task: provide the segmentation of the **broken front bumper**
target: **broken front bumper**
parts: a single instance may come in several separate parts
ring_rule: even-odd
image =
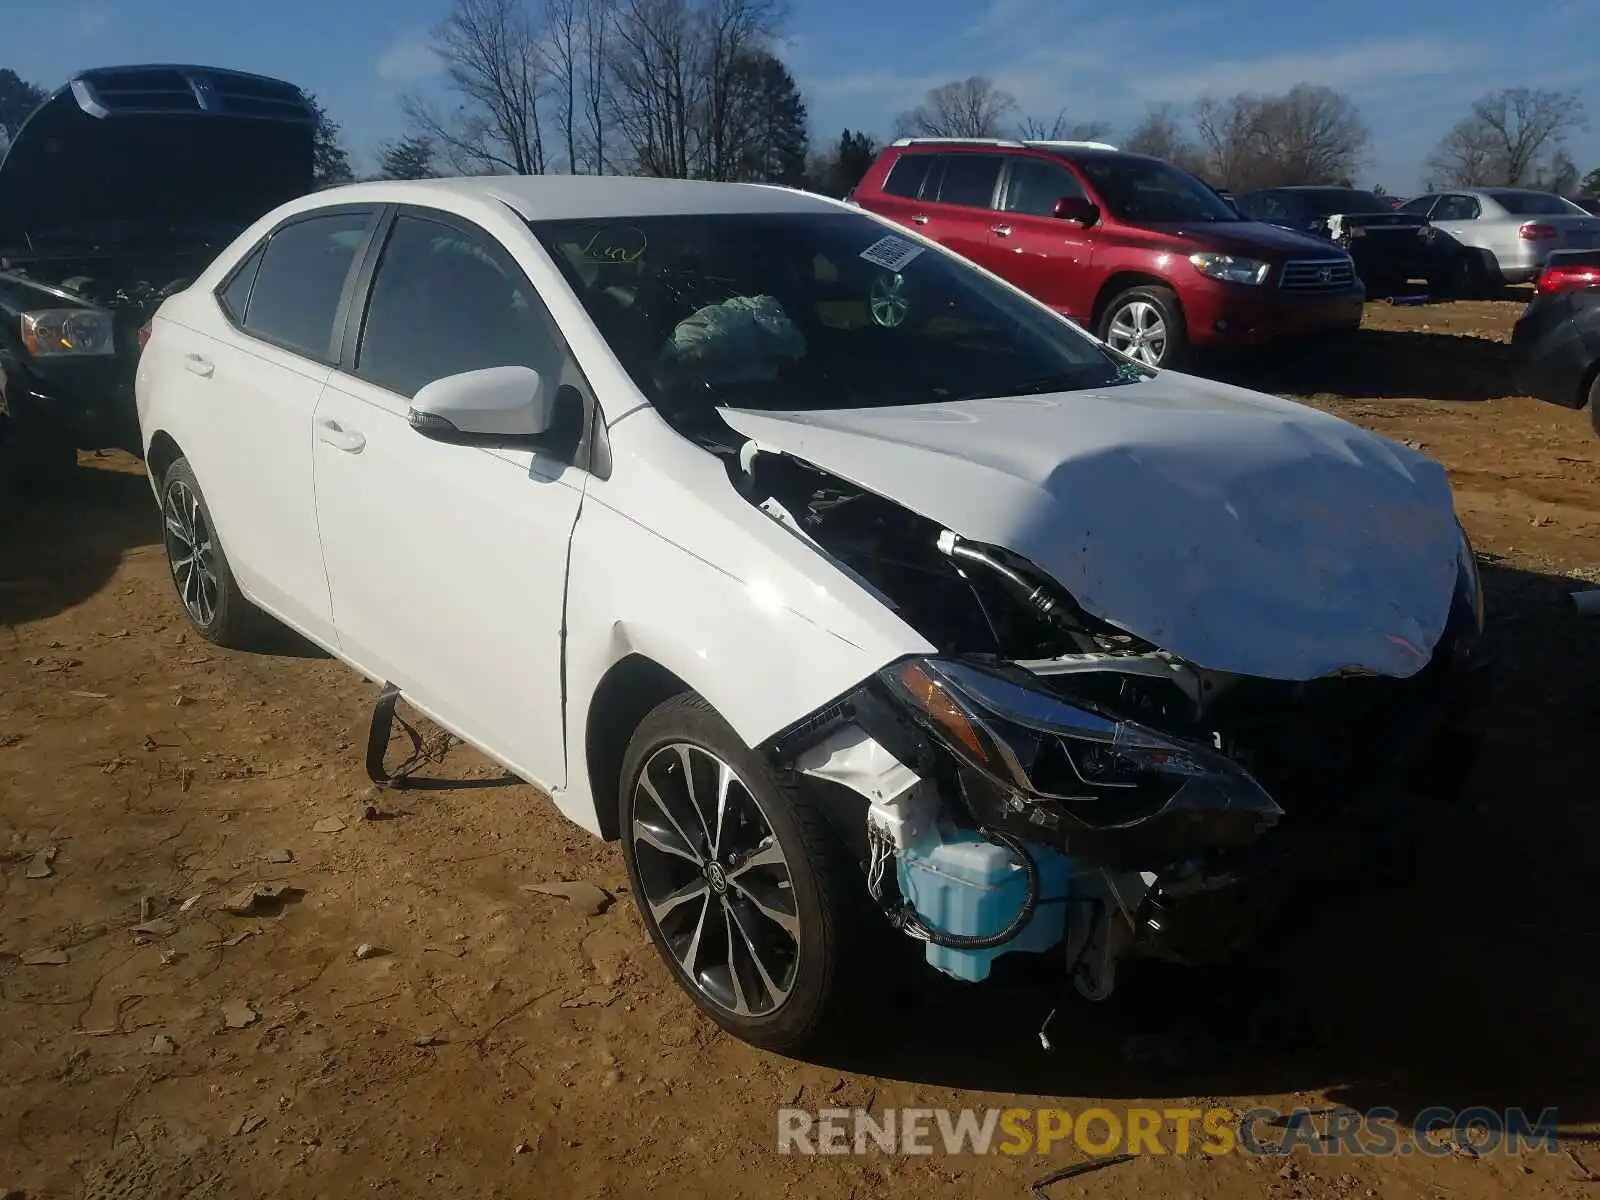
[[[1473,656],[1475,613],[1451,622],[1459,638],[1442,641],[1433,663],[1413,680],[1330,680],[1274,692],[1273,684],[1232,717],[1256,774],[1217,750],[1122,721],[1086,722],[1065,735],[1115,758],[1131,752],[1159,791],[1127,784],[1126,800],[1028,790],[1024,781],[1043,777],[1041,756],[1013,762],[1027,746],[1014,727],[987,741],[977,725],[1043,719],[1038,711],[1001,715],[975,706],[952,672],[951,686],[916,697],[897,695],[894,682],[871,684],[790,733],[809,748],[788,759],[804,774],[842,784],[868,800],[865,862],[875,895],[899,926],[929,942],[928,961],[961,979],[983,979],[993,958],[1013,950],[1061,953],[1081,992],[1096,997],[1110,993],[1116,961],[1136,954],[1195,964],[1230,957],[1343,881],[1370,878],[1379,864],[1405,858],[1419,797],[1451,800],[1459,791],[1477,751],[1473,720],[1488,674]],[[1042,885],[1037,895],[1056,934],[1042,945],[1039,916],[1017,923],[1023,870]],[[939,913],[971,914],[950,940],[939,940]],[[898,903],[879,894],[890,858],[902,889]],[[900,664],[900,679],[923,687],[938,673],[920,659],[921,676]],[[1020,708],[1016,697],[991,691],[987,704]],[[1081,779],[1084,757],[1067,759]],[[1007,878],[1006,846],[1016,849]],[[1009,910],[995,899],[1007,887]]]

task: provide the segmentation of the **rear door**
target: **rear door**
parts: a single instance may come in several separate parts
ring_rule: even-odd
[[[1057,200],[1068,197],[1088,199],[1080,180],[1064,165],[1048,158],[1018,155],[1010,159],[1004,177],[999,212],[989,234],[989,260],[984,265],[1059,312],[1085,324],[1091,315],[1095,290],[1092,266],[1098,230],[1052,216]]]
[[[318,535],[312,472],[311,435],[313,414],[336,352],[336,332],[351,297],[356,265],[376,224],[375,206],[324,209],[295,217],[272,233],[224,282],[215,295],[223,319],[210,322],[211,337],[175,325],[161,343],[178,360],[163,372],[164,384],[184,389],[182,439],[237,579],[250,597],[321,643],[334,644],[330,601]]]
[[[932,203],[924,202],[923,213],[928,218],[923,231],[951,250],[993,270],[992,229],[999,222],[996,207],[1005,155],[988,152],[952,152],[941,154],[937,181],[931,172],[923,190],[924,197],[935,197]]]

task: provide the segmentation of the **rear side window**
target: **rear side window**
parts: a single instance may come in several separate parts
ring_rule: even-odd
[[[228,315],[236,324],[243,325],[246,315],[247,303],[263,257],[263,250],[259,247],[252,252],[235,272],[227,284],[218,293],[218,300]]]
[[[944,170],[937,197],[941,203],[983,208],[992,207],[1004,159],[1000,156],[988,154],[954,154],[944,156]]]
[[[243,325],[247,331],[282,346],[323,361],[331,361],[335,319],[345,284],[367,232],[371,214],[346,212],[306,219],[281,228],[268,242],[262,254]]]
[[[933,156],[926,154],[902,155],[892,166],[883,185],[883,193],[893,196],[914,199],[919,196]]]
[[[406,215],[397,220],[380,259],[365,320],[356,374],[408,399],[429,382],[463,372],[500,366],[520,365],[535,369],[552,389],[573,380],[567,353],[550,314],[505,251],[486,235],[467,233],[455,226]]]
[[[1559,196],[1552,194],[1510,191],[1490,192],[1491,197],[1510,214],[1521,216],[1550,215],[1576,215],[1571,204]]]

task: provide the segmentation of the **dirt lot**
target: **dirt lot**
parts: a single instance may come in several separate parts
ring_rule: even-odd
[[[1231,367],[1239,381],[1298,395],[1424,449],[1450,466],[1462,515],[1485,558],[1494,647],[1504,668],[1488,718],[1492,740],[1471,784],[1472,811],[1436,820],[1412,881],[1331,905],[1267,964],[1215,980],[1137,981],[1110,1007],[1065,1006],[1047,1055],[1034,1035],[1053,998],[1026,984],[977,992],[933,983],[923,1004],[885,1014],[882,1038],[825,1063],[799,1063],[749,1050],[701,1021],[656,960],[626,895],[620,854],[562,823],[542,796],[524,785],[394,794],[367,820],[361,754],[373,688],[318,653],[288,640],[277,655],[221,653],[188,635],[166,573],[151,495],[131,459],[91,458],[79,499],[0,514],[0,1195],[113,1197],[410,1195],[1026,1197],[1031,1180],[1083,1155],[1066,1146],[1045,1157],[795,1158],[775,1154],[775,1109],[1046,1104],[1390,1105],[1407,1116],[1428,1105],[1558,1106],[1569,1155],[1268,1161],[1153,1155],[1056,1186],[1050,1194],[1159,1197],[1592,1196],[1600,1173],[1600,940],[1595,907],[1600,808],[1592,740],[1600,731],[1600,622],[1563,611],[1574,576],[1600,582],[1600,445],[1586,419],[1510,394],[1502,355],[1516,303],[1373,308],[1353,345],[1306,360]],[[1310,1004],[1313,1035],[1246,1050],[1232,1037],[1246,993],[1263,987]],[[1162,1075],[1129,1056],[1129,1036],[1196,1009],[1205,1017],[1194,1071]],[[557,879],[595,881],[620,900],[596,917],[522,886]],[[288,885],[248,917],[219,906],[256,881]],[[459,747],[436,770],[490,782],[495,770]]]

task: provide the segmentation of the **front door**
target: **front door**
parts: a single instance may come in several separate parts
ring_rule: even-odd
[[[356,357],[324,389],[314,422],[317,501],[336,626],[343,651],[367,673],[394,682],[418,706],[540,787],[564,785],[562,630],[567,556],[587,476],[574,465],[538,454],[446,445],[428,440],[408,427],[409,400],[425,383],[461,372],[501,365],[528,365],[553,389],[569,384],[593,401],[546,307],[504,248],[486,232],[445,216],[404,210],[396,219],[379,258]]]
[[[999,212],[990,233],[990,269],[1054,309],[1087,326],[1092,314],[1095,289],[1091,269],[1097,235],[1077,222],[1053,217],[1056,202],[1064,197],[1087,198],[1083,186],[1065,166],[1041,157],[1014,157],[1010,162]]]

